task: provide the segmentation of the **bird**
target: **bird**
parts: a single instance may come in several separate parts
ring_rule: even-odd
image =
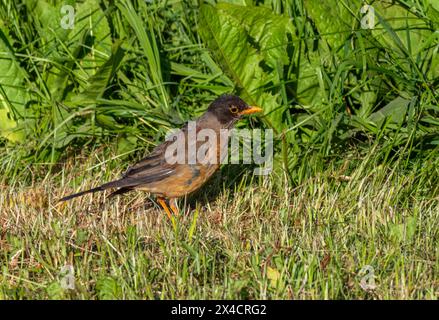
[[[204,185],[220,166],[221,162],[227,154],[228,142],[230,135],[230,131],[238,120],[244,116],[264,111],[259,107],[249,105],[236,95],[224,94],[215,99],[208,107],[205,113],[194,121],[187,122],[180,130],[176,132],[168,139],[154,148],[150,154],[127,169],[120,179],[108,182],[94,188],[69,195],[58,200],[64,202],[83,195],[109,189],[117,189],[108,196],[110,197],[134,190],[140,190],[155,195],[158,203],[162,206],[170,220],[173,215],[178,216],[179,212],[176,203],[177,199],[192,193]],[[202,135],[211,139],[199,139],[197,135]]]

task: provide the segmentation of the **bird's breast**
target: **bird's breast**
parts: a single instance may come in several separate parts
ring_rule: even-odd
[[[191,165],[181,164],[176,167],[173,175],[165,179],[140,187],[139,189],[169,198],[176,198],[184,196],[193,192],[200,188],[213,174],[218,169],[219,165],[201,165],[197,164]]]

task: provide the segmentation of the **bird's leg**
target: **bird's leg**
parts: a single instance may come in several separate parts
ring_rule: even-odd
[[[179,211],[176,204],[176,198],[173,198],[169,200],[170,206],[171,209],[175,216],[179,216]]]
[[[158,198],[157,200],[161,206],[162,206],[166,213],[169,219],[172,220],[171,215],[171,213],[169,207],[167,205],[165,200],[163,199],[165,198]]]

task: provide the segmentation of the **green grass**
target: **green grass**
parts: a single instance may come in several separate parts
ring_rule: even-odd
[[[232,0],[223,2],[188,0],[151,1],[88,1],[21,0],[0,2],[0,267],[0,299],[81,298],[160,298],[403,299],[437,299],[439,295],[438,271],[439,171],[439,36],[439,6],[432,0],[369,1],[376,13],[374,29],[362,29],[361,1],[277,0]],[[55,203],[61,196],[117,178],[127,167],[163,140],[166,131],[200,115],[211,101],[223,93],[233,93],[264,108],[264,117],[241,121],[240,128],[271,128],[275,130],[273,174],[262,178],[251,175],[251,166],[224,166],[205,188],[187,199],[180,199],[181,216],[171,223],[148,196],[139,192],[106,201],[104,194],[89,195],[60,206]],[[62,5],[73,4],[76,14],[74,29],[61,29]],[[72,264],[75,274],[76,290],[61,289],[62,267]],[[363,283],[372,267],[376,282]]]
[[[116,177],[122,161],[114,160],[103,164],[99,161],[108,155],[98,151],[92,155],[80,157],[63,165],[62,170],[30,185],[16,181],[0,193],[0,221],[2,226],[0,292],[2,298],[19,299],[71,298],[78,299],[114,298],[119,299],[336,299],[438,299],[438,281],[439,161],[437,157],[415,160],[408,168],[402,160],[391,166],[381,164],[374,151],[361,160],[353,154],[339,164],[333,161],[322,164],[316,159],[300,166],[297,170],[317,170],[317,174],[295,187],[288,186],[286,177],[266,177],[258,181],[244,170],[240,179],[231,182],[229,170],[237,169],[232,165],[226,167],[210,181],[207,190],[180,202],[180,215],[173,226],[164,213],[143,194],[134,192],[124,197],[106,200],[104,194],[91,195],[60,205],[56,205],[56,199],[79,188],[87,188]],[[74,266],[76,290],[64,290],[60,288],[61,269],[66,263]],[[375,289],[361,289],[361,269],[368,265],[374,268]]]

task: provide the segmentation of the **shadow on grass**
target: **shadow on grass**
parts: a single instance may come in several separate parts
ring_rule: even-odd
[[[253,183],[251,177],[253,169],[252,165],[234,164],[232,165],[226,165],[219,170],[198,190],[186,197],[179,198],[179,207],[182,212],[190,212],[195,209],[197,205],[204,207],[209,203],[214,202],[221,193],[227,190],[231,197],[245,189]],[[140,207],[144,209],[150,209],[153,207],[161,208],[153,194],[150,194],[145,200],[142,205],[133,207],[132,209],[136,209]],[[114,197],[124,197],[135,191],[131,191],[124,194],[118,195]],[[112,199],[107,199],[107,201],[112,201]]]
[[[237,164],[231,164],[223,167],[214,174],[201,188],[180,201],[180,207],[185,209],[185,213],[188,209],[193,210],[197,204],[203,207],[209,203],[214,202],[219,195],[226,190],[232,198],[243,189],[252,184],[252,179],[250,178],[253,169],[251,165]]]

